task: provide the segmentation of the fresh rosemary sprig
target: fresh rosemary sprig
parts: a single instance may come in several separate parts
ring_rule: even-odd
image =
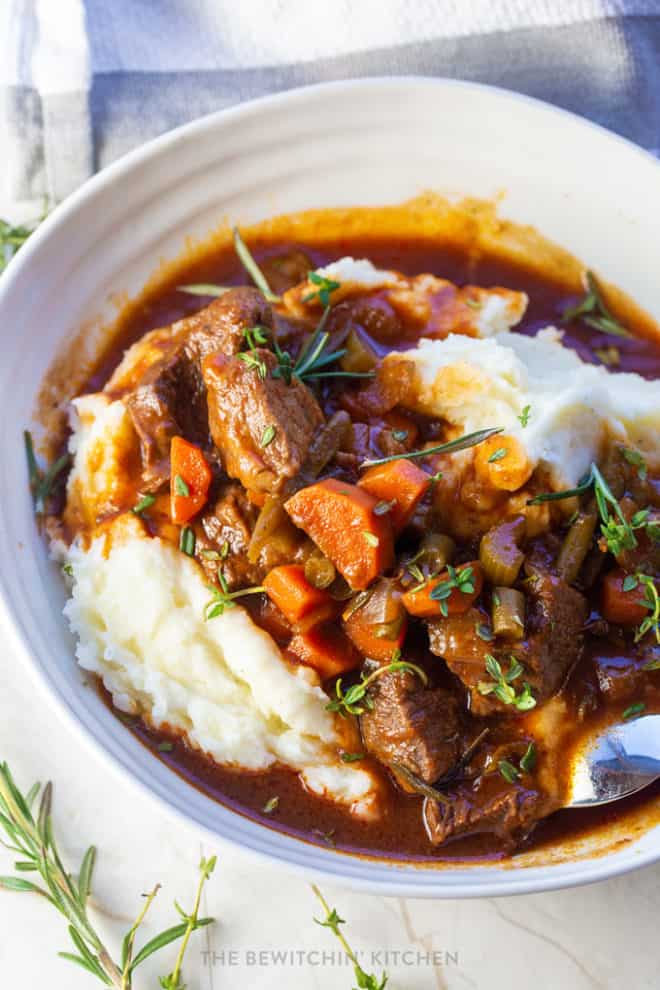
[[[352,378],[373,378],[373,372],[352,372],[340,370],[328,370],[328,366],[341,359],[346,352],[346,348],[332,351],[327,348],[330,336],[325,327],[330,311],[329,305],[327,305],[317,326],[301,350],[295,362],[287,351],[283,351],[274,340],[274,350],[279,363],[273,371],[273,377],[280,377],[289,385],[294,375],[301,381],[308,381],[331,377]]]
[[[24,439],[29,478],[29,485],[32,493],[35,511],[38,516],[45,512],[47,502],[55,492],[59,484],[63,479],[64,473],[71,463],[71,459],[68,453],[58,457],[44,472],[39,468],[34,450],[33,440],[30,431],[24,430]]]
[[[398,648],[393,654],[391,662],[375,669],[372,673],[366,676],[362,671],[360,682],[351,686],[344,693],[341,678],[337,680],[335,687],[336,699],[326,704],[326,710],[339,713],[343,718],[347,715],[362,715],[366,709],[373,709],[373,704],[367,692],[370,685],[378,678],[387,673],[406,671],[416,674],[425,686],[429,683],[425,670],[416,665],[400,659],[401,654]]]
[[[561,317],[562,322],[580,319],[588,325],[606,334],[621,337],[631,337],[632,335],[613,315],[605,304],[596,279],[592,272],[585,271],[586,293],[583,299],[573,307],[568,307],[563,313]]]
[[[627,519],[619,503],[596,464],[592,463],[589,473],[575,489],[541,494],[527,501],[528,506],[544,502],[564,499],[585,494],[592,487],[601,519],[601,532],[608,550],[616,557],[624,550],[634,549],[638,544],[634,531],[645,530],[650,539],[657,542],[659,535],[658,523],[650,517],[649,509],[638,510],[631,518]],[[611,514],[609,506],[613,509]]]
[[[213,585],[207,586],[214,596],[206,603],[204,611],[204,617],[206,621],[210,620],[221,615],[228,609],[235,607],[236,599],[248,595],[261,593],[265,590],[263,586],[254,586],[238,590],[230,593],[226,579],[222,573],[218,571],[218,580],[220,587]]]
[[[312,889],[325,911],[325,918],[321,920],[315,918],[314,921],[319,925],[330,929],[339,941],[343,949],[353,966],[358,987],[362,990],[384,990],[388,981],[387,973],[383,972],[380,979],[374,975],[366,973],[362,968],[354,951],[351,947],[339,927],[347,923],[340,917],[335,909],[330,907],[319,889],[316,885],[312,885]]]
[[[51,817],[52,787],[50,782],[42,791],[37,814],[33,809],[41,788],[36,783],[25,796],[18,788],[6,763],[0,765],[0,826],[9,840],[3,845],[19,857],[14,866],[19,874],[38,874],[43,882],[39,884],[20,876],[0,876],[0,889],[37,894],[52,905],[68,921],[68,932],[76,952],[60,952],[59,956],[76,964],[98,978],[105,986],[123,990],[132,990],[134,970],[149,957],[169,944],[182,939],[174,970],[159,981],[164,990],[186,990],[180,979],[186,947],[193,932],[212,923],[214,919],[198,917],[203,886],[216,865],[216,857],[201,862],[199,883],[193,911],[188,915],[175,905],[183,921],[152,938],[138,952],[134,952],[136,935],[158,891],[158,887],[145,897],[145,903],[134,924],[124,938],[120,963],[114,960],[89,919],[88,904],[96,855],[93,845],[84,855],[77,878],[65,869],[55,841]]]
[[[424,458],[434,454],[445,453],[452,453],[478,445],[493,436],[502,432],[502,428],[489,428],[471,433],[442,444],[428,447],[420,450],[391,455],[383,458],[366,460],[360,465],[360,469],[383,464],[397,460],[408,459]]]
[[[267,280],[240,234],[238,227],[233,227],[233,239],[236,252],[243,266],[257,287],[262,293],[268,302],[275,303],[281,302],[281,297],[272,292]]]
[[[490,654],[486,654],[485,667],[492,680],[488,682],[480,681],[477,685],[478,692],[484,696],[493,694],[504,704],[513,706],[519,711],[527,711],[535,707],[537,703],[531,692],[530,685],[524,680],[521,692],[518,694],[512,684],[524,673],[524,667],[515,657],[511,657],[508,671],[504,672],[500,664],[495,657]]]

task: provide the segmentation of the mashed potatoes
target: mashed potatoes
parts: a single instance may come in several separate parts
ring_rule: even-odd
[[[572,350],[563,346],[561,332],[549,327],[532,337],[506,332],[484,339],[470,339],[454,333],[443,340],[422,339],[417,347],[386,359],[393,362],[403,359],[414,362],[416,374],[411,395],[406,397],[406,404],[427,415],[443,417],[466,433],[489,427],[499,427],[520,441],[533,465],[545,465],[557,489],[574,487],[593,461],[599,459],[611,439],[638,448],[651,466],[658,460],[657,439],[660,429],[660,382],[646,380],[636,374],[612,374],[604,367],[587,364]]]
[[[70,547],[67,558],[72,570],[72,596],[64,610],[78,642],[76,652],[80,666],[99,675],[119,710],[140,714],[157,727],[166,725],[183,732],[191,745],[212,756],[218,763],[260,771],[278,763],[296,769],[309,790],[350,807],[358,816],[369,817],[376,813],[378,784],[371,773],[340,760],[341,748],[354,749],[360,744],[348,736],[350,725],[325,710],[328,700],[315,670],[288,662],[270,636],[238,605],[205,622],[203,609],[210,595],[200,567],[169,543],[148,536],[141,520],[130,512],[117,516],[110,525],[94,526],[99,509],[112,506],[125,458],[130,456],[136,441],[124,404],[99,393],[75,400],[71,418],[74,465],[69,479],[67,509],[84,523],[91,542],[78,540]]]

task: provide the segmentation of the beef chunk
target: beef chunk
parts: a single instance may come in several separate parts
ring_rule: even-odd
[[[230,589],[260,583],[263,574],[259,566],[250,562],[247,557],[247,550],[258,511],[249,501],[241,486],[235,483],[225,484],[216,500],[204,511],[199,520],[197,550],[210,549],[222,554],[222,572]],[[217,576],[218,561],[209,560],[202,555],[200,561],[212,579]]]
[[[593,658],[600,694],[609,702],[617,703],[632,700],[638,700],[644,697],[645,688],[656,680],[660,684],[660,670],[648,669],[660,659],[660,648],[652,646],[646,647],[640,645],[632,656],[629,647],[622,643],[623,648],[619,651],[606,648]]]
[[[272,327],[272,313],[270,307],[259,290],[248,286],[242,286],[230,290],[206,307],[180,323],[181,327],[184,332],[184,345],[187,357],[199,367],[204,358],[218,350],[227,355],[236,355],[245,345],[244,330],[257,325]]]
[[[249,585],[261,585],[266,574],[273,568],[296,559],[305,539],[283,513],[284,517],[276,532],[263,545],[256,559],[249,560],[248,550],[260,510],[253,504],[240,484],[231,481],[220,484],[218,493],[201,514],[196,524],[197,550],[213,550],[221,555],[221,562],[199,552],[199,560],[211,579],[215,580],[219,563],[230,590]]]
[[[457,701],[449,692],[440,688],[431,689],[423,687],[415,675],[409,672],[393,672],[376,679],[369,692],[374,708],[366,711],[360,718],[360,726],[365,747],[385,765],[399,763],[428,783],[436,781],[454,765],[458,757],[459,726]]]
[[[481,832],[493,832],[506,847],[513,847],[529,834],[536,822],[554,809],[549,799],[536,790],[531,790],[518,783],[509,784],[496,772],[479,778],[471,785],[460,786],[447,794],[449,803],[445,805],[430,799],[425,800],[424,817],[427,832],[432,843],[439,845],[450,839]]]
[[[486,655],[490,653],[498,659],[504,671],[508,670],[512,653],[526,670],[512,685],[518,694],[526,681],[531,687],[533,696],[540,704],[559,690],[582,651],[583,627],[587,617],[587,604],[584,596],[559,578],[546,572],[536,571],[530,580],[527,595],[527,613],[525,639],[519,643],[484,642],[477,634],[476,627],[479,621],[479,613],[473,610],[463,615],[439,619],[429,623],[430,651],[444,658],[451,671],[461,679],[470,692],[471,712],[476,715],[487,715],[494,712],[517,713],[516,707],[504,703],[493,694],[483,695],[478,691],[478,683],[492,680],[485,670]]]
[[[288,386],[283,379],[273,377],[272,372],[278,363],[274,353],[264,349],[256,349],[251,355],[252,361],[260,362],[264,369],[263,378],[257,366],[245,362],[238,357],[228,357],[220,353],[212,355],[204,362],[204,376],[208,397],[209,423],[213,440],[221,454],[225,469],[231,477],[239,479],[248,490],[261,493],[279,492],[287,479],[291,479],[300,471],[313,438],[324,423],[323,414],[311,391],[295,377]]]
[[[230,291],[196,314],[174,325],[171,338],[161,357],[149,364],[125,399],[127,407],[140,440],[143,469],[143,488],[157,491],[169,478],[169,453],[171,437],[178,434],[205,447],[209,447],[209,435],[206,390],[201,371],[201,361],[216,350],[226,354],[236,354],[244,342],[244,329],[257,323],[271,325],[270,309],[257,289],[242,287]]]

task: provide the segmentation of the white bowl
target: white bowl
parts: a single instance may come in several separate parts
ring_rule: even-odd
[[[660,314],[660,241],[656,233],[660,207],[660,165],[637,147],[579,118],[539,102],[496,89],[454,81],[406,78],[341,82],[279,94],[215,114],[159,138],[107,168],[57,209],[21,252],[0,282],[0,433],[2,440],[0,526],[0,580],[3,618],[15,653],[22,656],[82,737],[164,806],[208,834],[291,869],[381,894],[443,897],[488,896],[550,889],[607,878],[660,858],[660,826],[600,857],[533,856],[526,867],[486,865],[430,869],[351,856],[311,845],[262,826],[213,802],[177,776],[135,740],[83,681],[73,657],[73,644],[61,614],[64,597],[60,577],[36,531],[27,486],[21,431],[30,424],[40,383],[63,342],[85,323],[114,316],[111,293],[136,293],[163,257],[173,258],[183,249],[185,235],[204,236],[225,217],[246,224],[283,212],[322,206],[397,203],[426,189],[488,197],[506,191],[501,213],[515,220],[530,223],[632,295],[650,313]]]

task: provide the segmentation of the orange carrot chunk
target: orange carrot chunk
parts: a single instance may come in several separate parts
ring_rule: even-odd
[[[627,576],[623,570],[615,569],[607,574],[602,580],[601,589],[601,613],[606,620],[613,623],[632,626],[640,624],[649,614],[645,606],[640,603],[644,597],[644,590],[639,583],[625,591],[623,586]]]
[[[332,617],[337,610],[337,605],[328,592],[315,587],[306,579],[303,566],[292,564],[279,566],[272,569],[263,581],[263,585],[269,598],[280,610],[291,624],[300,628],[303,624],[307,628]]]
[[[409,521],[421,499],[428,490],[431,483],[430,476],[410,461],[403,458],[389,463],[375,466],[367,470],[358,484],[381,502],[377,511],[382,511],[388,503],[392,503],[389,514],[395,533],[401,531]]]
[[[444,571],[438,577],[430,579],[421,589],[404,593],[402,597],[403,603],[410,614],[422,618],[433,618],[464,613],[469,609],[481,592],[483,585],[483,575],[479,561],[472,561],[453,569]],[[442,591],[441,597],[434,599],[431,595],[436,588]]]
[[[306,632],[295,635],[290,642],[288,649],[300,662],[315,669],[323,680],[343,674],[361,665],[363,659],[339,627],[327,623],[315,626]]]
[[[388,514],[379,514],[375,510],[379,503],[378,499],[360,487],[333,479],[327,479],[300,490],[286,502],[285,507],[295,525],[304,530],[336,567],[353,589],[364,589],[379,575],[391,567],[394,561],[393,533]]]
[[[208,493],[212,478],[212,472],[203,454],[200,449],[180,436],[174,436],[171,442],[170,458],[171,462],[170,497],[170,513],[172,522],[181,525],[185,524],[197,514],[207,501]]]

